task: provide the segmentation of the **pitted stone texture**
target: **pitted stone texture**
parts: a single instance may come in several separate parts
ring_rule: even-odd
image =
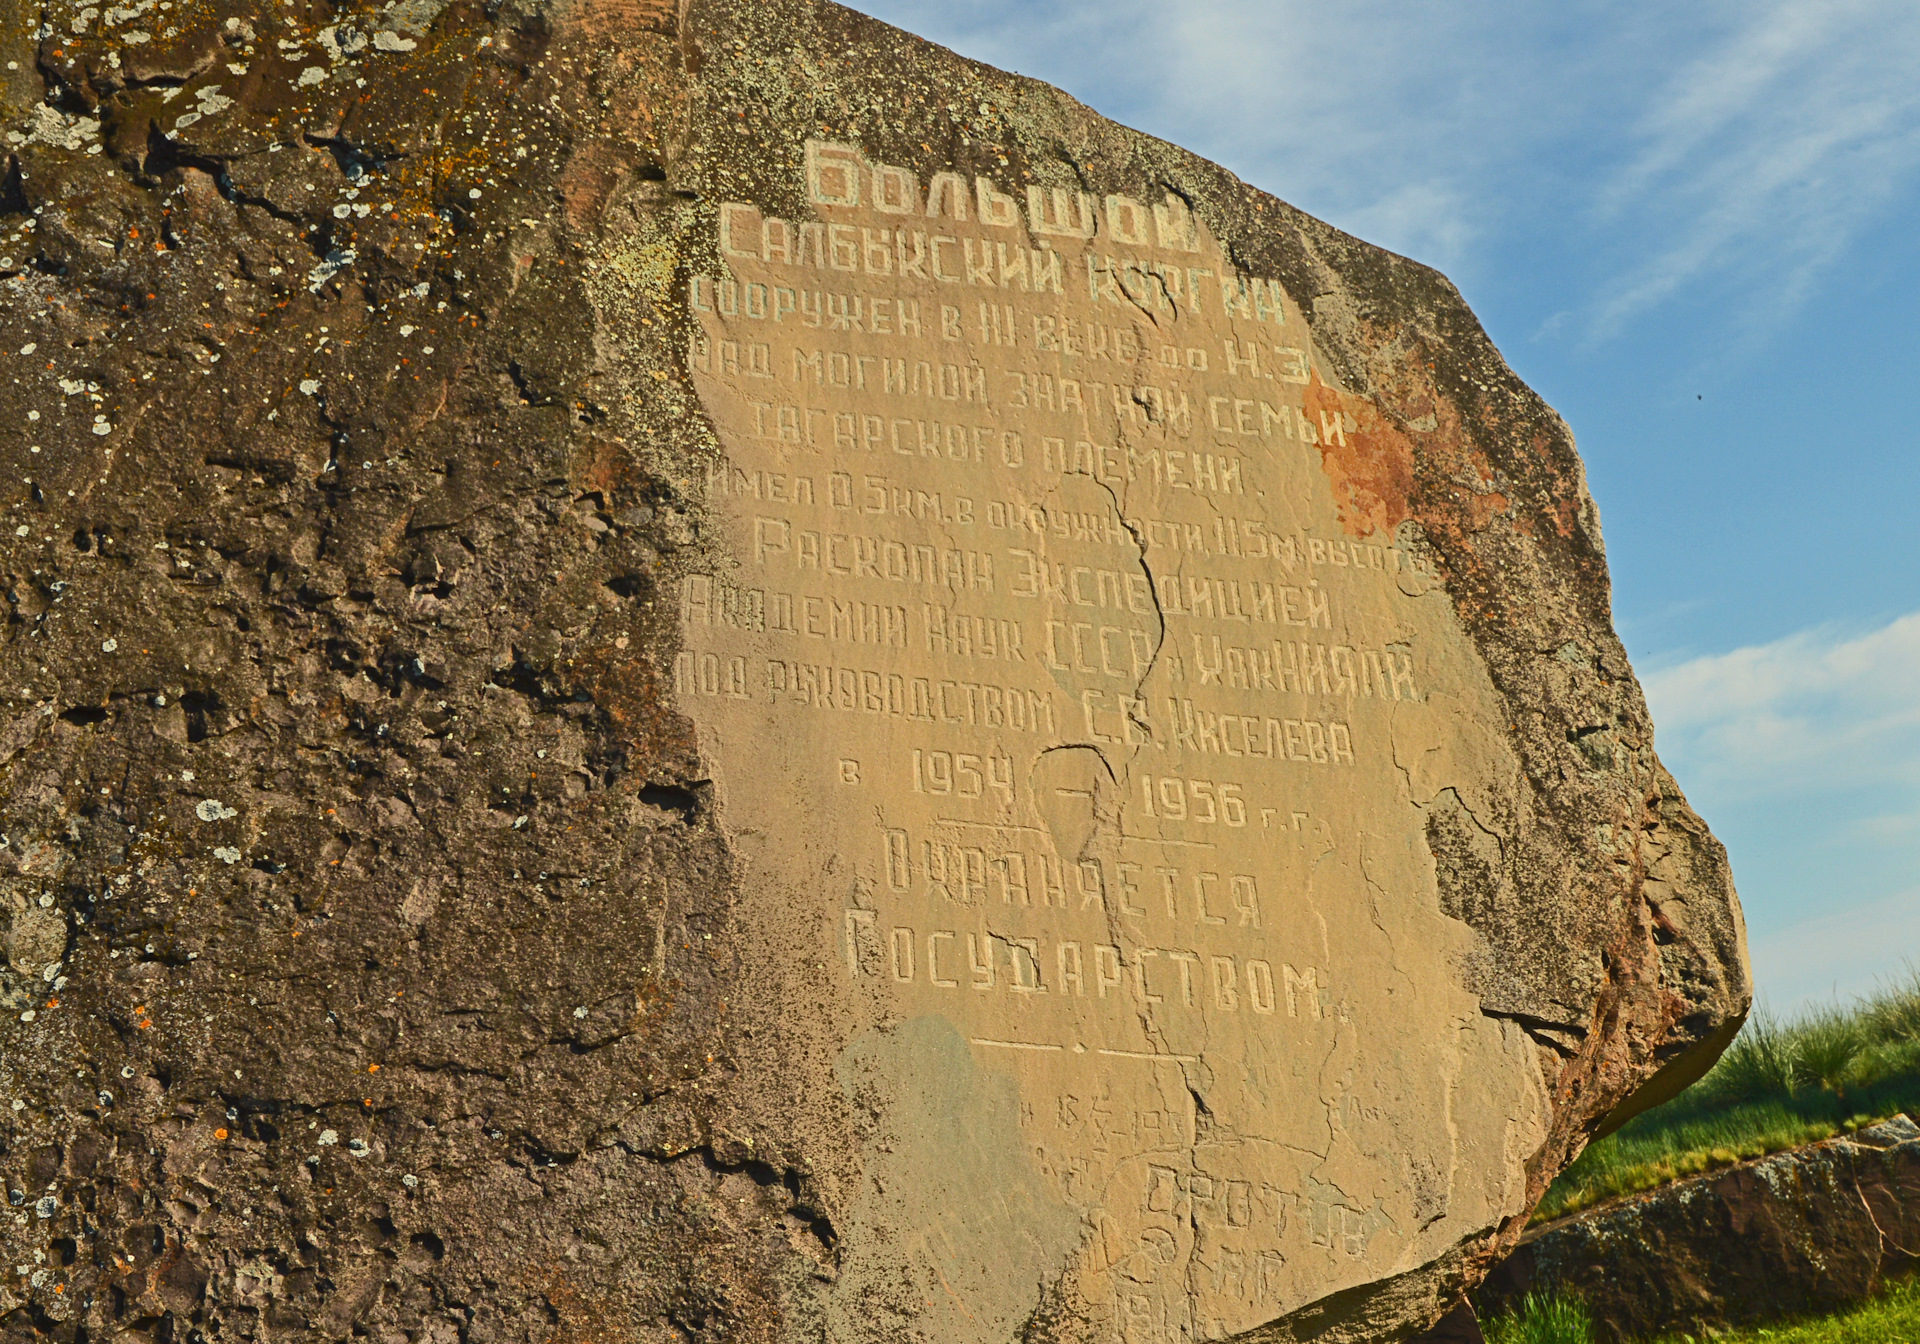
[[[1723,855],[1655,759],[1645,708],[1610,624],[1598,525],[1566,427],[1510,374],[1448,283],[1065,99],[825,3],[160,6],[7,8],[0,337],[8,620],[0,668],[7,956],[0,1041],[14,1206],[0,1311],[55,1337],[892,1340],[1393,1339],[1433,1322],[1520,1230],[1533,1201],[1589,1136],[1700,1073],[1747,1009],[1742,931]]]
[[[42,907],[35,903],[30,904],[14,913],[7,933],[6,946],[8,963],[17,974],[33,979],[53,977],[47,973],[58,968],[66,952],[68,929],[66,912],[56,907]]]

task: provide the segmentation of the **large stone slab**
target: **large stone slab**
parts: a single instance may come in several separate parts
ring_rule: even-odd
[[[1701,1073],[1747,1009],[1742,928],[1722,853],[1656,760],[1647,713],[1611,624],[1598,520],[1566,427],[1506,367],[1443,277],[1336,232],[1191,155],[833,5],[696,3],[62,10],[7,34],[34,71],[12,117],[0,260],[10,496],[7,777],[9,1173],[23,1200],[5,1305],[42,1331],[516,1338],[1388,1339],[1431,1324],[1518,1234],[1537,1195],[1587,1138]]]

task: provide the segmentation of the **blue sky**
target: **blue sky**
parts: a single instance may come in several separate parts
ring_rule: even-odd
[[[1460,287],[1508,359],[1574,426],[1601,507],[1615,586],[1616,621],[1650,696],[1663,757],[1732,854],[1762,998],[1777,1010],[1866,991],[1920,961],[1920,422],[1920,7],[1908,0],[1701,0],[1683,6],[1639,0],[1464,0],[1448,6],[1402,0],[869,0],[858,7],[968,55],[1055,83],[1110,117],[1185,145],[1337,227],[1443,269]]]

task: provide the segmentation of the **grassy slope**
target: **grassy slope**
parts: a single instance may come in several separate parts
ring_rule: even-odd
[[[1920,1279],[1908,1279],[1877,1298],[1834,1316],[1751,1329],[1716,1333],[1710,1338],[1721,1344],[1920,1344]],[[1578,1305],[1555,1299],[1529,1299],[1517,1313],[1490,1321],[1485,1328],[1489,1344],[1592,1344],[1597,1337]],[[1695,1344],[1697,1336],[1667,1336],[1663,1344]]]
[[[1631,1121],[1617,1133],[1595,1143],[1554,1183],[1534,1216],[1537,1222],[1573,1213],[1616,1195],[1648,1189],[1687,1175],[1808,1143],[1906,1110],[1920,1119],[1920,970],[1907,981],[1849,1007],[1820,1009],[1785,1024],[1758,1013],[1707,1077],[1674,1100]]]

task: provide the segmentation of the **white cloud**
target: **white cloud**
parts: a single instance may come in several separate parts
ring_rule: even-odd
[[[1806,1005],[1865,995],[1886,984],[1903,980],[1920,961],[1920,888],[1913,888],[1874,902],[1826,911],[1752,939],[1749,950],[1756,981],[1768,1009],[1789,1016]]]
[[[1465,69],[1461,58],[1485,48],[1523,7],[1518,0],[1464,7],[1412,5],[1399,0],[1330,4],[1315,0],[1188,0],[1175,6],[1139,0],[1070,0],[942,6],[923,0],[880,0],[862,7],[982,59],[1054,82],[1106,114],[1213,158],[1279,196],[1387,247],[1442,265],[1462,264],[1498,200],[1482,189],[1489,163],[1538,131],[1539,119],[1505,119],[1501,112],[1534,66],[1522,60],[1489,79]]]
[[[1392,239],[1392,249],[1440,266],[1467,256],[1477,239],[1475,214],[1456,186],[1442,179],[1408,184],[1350,212],[1342,224],[1350,231],[1369,240]]]
[[[1661,756],[1727,846],[1752,928],[1751,954],[1757,983],[1776,1009],[1788,1012],[1837,992],[1843,999],[1872,990],[1875,978],[1899,974],[1904,960],[1920,961],[1920,891],[1912,883],[1920,866],[1920,611],[1863,632],[1821,626],[1768,643],[1695,658],[1642,674]]]
[[[1643,676],[1661,753],[1684,783],[1729,800],[1885,785],[1920,785],[1920,613],[1912,613],[1871,632],[1849,634],[1827,628],[1809,630],[1766,644],[1695,658]]]
[[[1701,5],[1581,0],[1560,7],[1510,0],[1434,5],[1405,0],[1191,0],[1172,5],[1141,0],[992,0],[961,7],[920,0],[870,0],[869,10],[982,58],[1056,82],[1103,111],[1214,158],[1280,196],[1382,245],[1451,271],[1464,285],[1480,270],[1507,269],[1515,237],[1553,233],[1587,260],[1551,303],[1576,315],[1563,330],[1590,339],[1608,340],[1672,302],[1725,279],[1765,295],[1757,304],[1728,303],[1727,326],[1754,340],[1777,331],[1814,292],[1824,271],[1912,192],[1920,167],[1920,10],[1908,0],[1711,0]]]
[[[1759,272],[1773,272],[1767,303],[1776,324],[1806,299],[1819,273],[1889,210],[1920,170],[1920,82],[1912,77],[1920,51],[1920,9],[1886,0],[1787,1],[1770,4],[1741,3],[1724,31],[1671,74],[1634,119],[1631,156],[1612,173],[1595,201],[1598,219],[1615,228],[1634,216],[1659,239],[1646,260],[1617,274],[1595,307],[1593,332],[1603,337],[1688,286],[1729,272],[1750,280]]]

